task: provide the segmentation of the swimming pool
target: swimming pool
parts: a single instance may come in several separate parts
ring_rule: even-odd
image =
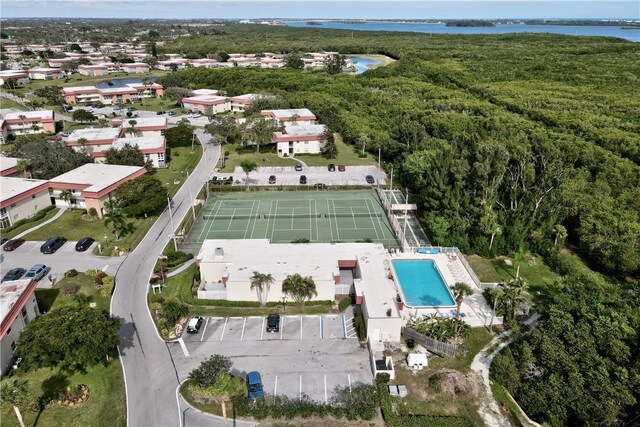
[[[447,286],[437,268],[434,261],[425,259],[421,260],[392,260],[392,264],[396,274],[406,305],[412,307],[427,307],[456,306],[455,302]]]

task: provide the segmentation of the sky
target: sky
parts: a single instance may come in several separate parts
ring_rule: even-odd
[[[237,19],[278,18],[389,19],[472,19],[529,18],[618,19],[640,19],[640,0],[618,0],[614,1],[588,0],[559,1],[551,0],[534,1],[524,0],[435,0],[431,1],[415,0],[352,0],[348,1],[322,0],[275,1],[267,0],[210,0],[206,1],[190,0],[135,0],[131,1],[107,0],[2,0],[0,14],[1,18],[26,17],[112,18]]]

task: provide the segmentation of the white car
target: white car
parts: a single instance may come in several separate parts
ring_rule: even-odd
[[[192,115],[192,118],[198,118],[202,116],[201,114],[197,113],[196,113]]]

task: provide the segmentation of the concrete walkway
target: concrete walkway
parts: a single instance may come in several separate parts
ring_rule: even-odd
[[[490,343],[477,353],[472,362],[470,369],[474,372],[481,376],[485,390],[486,398],[480,405],[479,409],[479,413],[487,426],[509,427],[511,424],[500,408],[500,407],[493,397],[489,375],[491,363],[495,357],[501,350],[512,342],[510,336],[512,331],[510,330],[502,333],[492,339]],[[525,326],[534,327],[540,316],[535,314],[524,322]],[[487,354],[487,350],[494,348],[490,354]]]
[[[166,277],[172,277],[181,273],[187,269],[192,265],[195,263],[195,258],[194,258],[187,261],[182,265],[175,270],[167,274]]]
[[[13,239],[21,238],[26,235],[56,220],[57,219],[65,213],[67,209],[67,207],[60,207],[58,212],[51,218],[15,236]]]

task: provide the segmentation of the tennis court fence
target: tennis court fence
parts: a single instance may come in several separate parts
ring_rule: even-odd
[[[203,219],[212,220],[257,219],[291,219],[302,218],[300,219],[309,218],[381,218],[383,214],[379,212],[375,213],[371,213],[312,213],[298,214],[294,213],[288,214],[255,214],[251,215],[241,214],[236,215],[208,214],[203,214]]]

